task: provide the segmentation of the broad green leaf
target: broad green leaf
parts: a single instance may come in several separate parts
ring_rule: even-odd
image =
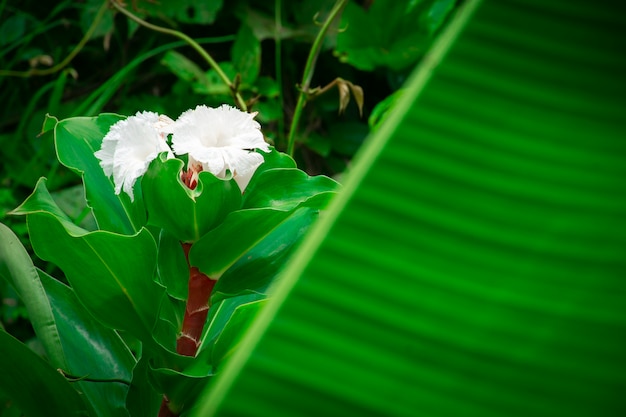
[[[80,378],[84,377],[101,380],[108,380],[112,382],[100,382],[82,381],[76,382],[77,389],[85,395],[95,410],[95,414],[103,417],[116,416],[128,416],[125,405],[128,388],[135,363],[134,357],[115,331],[104,326],[93,317],[78,300],[73,290],[43,272],[39,271],[40,278],[53,309],[54,321],[60,335],[60,342],[68,362],[67,367],[59,365],[66,373]]]
[[[261,240],[257,243],[227,269],[215,285],[211,298],[212,305],[225,297],[251,293],[266,294],[268,288],[274,281],[293,251],[319,215],[319,210],[307,207],[303,207],[294,211],[286,220],[277,225]]]
[[[626,55],[621,54],[626,15],[614,11],[610,2],[467,1],[406,84],[404,92],[381,127],[368,139],[346,176],[343,189],[285,267],[267,305],[191,416],[285,416],[358,415],[413,416],[621,416],[625,412],[626,368],[626,282],[626,189],[625,92]]]
[[[162,394],[156,391],[149,381],[149,376],[150,369],[148,359],[142,357],[133,370],[133,375],[126,402],[127,409],[131,417],[136,417],[157,416],[162,399]]]
[[[200,360],[195,360],[188,366],[181,370],[176,370],[169,367],[150,367],[150,379],[153,386],[158,387],[158,390],[165,393],[169,401],[169,408],[175,412],[179,413],[195,401],[213,375],[213,368],[211,364]]]
[[[2,346],[2,353],[0,357],[0,390],[16,404],[26,416],[33,417],[66,416],[92,416],[81,396],[60,373],[27,347],[4,331],[0,329],[0,346]]]
[[[14,211],[15,214],[26,214],[31,242],[36,253],[40,258],[54,263],[62,269],[76,294],[85,307],[102,323],[112,328],[127,330],[144,341],[151,341],[151,331],[155,323],[165,289],[153,280],[157,256],[156,244],[150,232],[143,227],[136,235],[120,235],[104,231],[88,232],[68,221],[59,208],[54,204],[42,178],[38,183],[34,192],[23,204]]]
[[[266,303],[267,299],[257,300],[251,302],[238,305],[232,314],[216,341],[212,353],[212,363],[219,364],[232,354],[240,342],[242,337],[250,326],[254,319]]]
[[[162,229],[159,236],[158,249],[158,260],[157,269],[161,284],[165,286],[168,294],[173,297],[180,300],[186,300],[188,295],[189,268],[180,240],[176,239],[172,234]]]
[[[218,224],[230,212],[239,208],[241,204],[241,192],[233,179],[227,180],[219,179],[209,172],[200,172],[197,187],[192,191],[181,182],[180,175],[184,162],[178,159],[163,160],[166,156],[162,155],[153,161],[142,180],[142,184],[149,223],[165,229],[180,241],[185,242],[191,242],[196,241],[207,232]]]
[[[265,208],[259,209],[238,210],[232,213],[217,227],[205,235],[192,246],[189,253],[189,261],[192,266],[196,266],[199,270],[211,278],[217,280],[223,275],[225,271],[280,227],[284,222],[288,222],[291,216],[296,215],[297,209],[293,211],[285,211]],[[267,254],[268,257],[278,256],[281,250],[290,248],[292,243],[291,237],[288,233],[282,238],[286,241],[276,245],[275,250]],[[293,242],[297,236],[298,229],[302,226],[298,224],[293,229],[294,235]],[[312,208],[303,207],[303,212]]]
[[[17,237],[5,226],[0,224],[0,275],[7,280],[16,291],[28,309],[30,320],[52,366],[58,368],[71,375],[99,379],[109,379],[130,380],[130,374],[135,362],[129,350],[114,331],[103,326],[93,318],[78,301],[71,289],[41,271],[36,271],[26,251],[21,245]],[[75,383],[78,390],[84,394],[93,406],[97,416],[122,416],[127,415],[124,409],[127,387],[120,382],[102,383],[82,381]]]
[[[56,323],[50,302],[33,263],[26,250],[22,245],[16,235],[4,224],[0,224],[0,275],[16,292],[26,305],[31,323],[50,361],[54,366],[66,368],[68,363],[60,341],[61,337]]]
[[[215,342],[231,318],[234,311],[239,305],[246,304],[262,299],[266,296],[256,293],[250,294],[240,295],[226,298],[215,302],[211,302],[211,306],[203,332],[198,351],[198,359],[209,362],[216,368],[219,364],[212,361],[212,352],[215,345]]]
[[[278,169],[269,169],[259,174],[255,181],[248,186],[244,195],[243,208],[271,208],[279,210],[291,210],[302,202],[314,195],[323,192],[335,191],[339,185],[333,180],[324,176],[317,176],[311,177],[302,170],[291,168],[280,168]]]
[[[66,119],[57,123],[54,130],[56,151],[59,161],[64,165],[83,177],[88,205],[92,208],[95,217],[100,229],[123,234],[135,234],[145,223],[145,214],[141,198],[141,193],[134,193],[138,196],[133,204],[125,193],[115,195],[112,181],[106,177],[94,153],[100,149],[102,141],[111,126],[124,117],[112,114],[103,114],[97,117],[79,117]]]
[[[246,24],[241,24],[234,43],[231,50],[231,59],[237,70],[243,85],[252,85],[256,80],[259,74],[261,65],[261,45],[260,41],[255,35],[252,29]]]

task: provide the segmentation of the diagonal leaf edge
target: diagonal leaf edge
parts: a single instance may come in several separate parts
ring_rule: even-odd
[[[214,384],[210,386],[191,413],[190,417],[198,417],[206,415],[215,415],[248,359],[294,287],[307,265],[314,257],[320,245],[346,205],[349,201],[399,125],[406,115],[413,102],[413,98],[419,94],[430,78],[431,74],[446,54],[480,3],[480,0],[470,0],[462,8],[436,42],[430,52],[408,81],[404,94],[399,98],[394,111],[390,113],[386,120],[367,142],[355,157],[353,164],[339,193],[330,204],[326,213],[314,226],[290,260],[281,275],[285,278],[280,280],[272,292],[270,300],[264,307],[234,353],[220,374],[216,375]]]

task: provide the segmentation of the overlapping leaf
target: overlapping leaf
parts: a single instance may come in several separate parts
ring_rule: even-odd
[[[100,379],[130,380],[131,372],[135,362],[129,350],[115,332],[96,321],[79,302],[71,289],[41,271],[36,271],[26,251],[21,245],[17,237],[5,226],[0,224],[0,275],[15,288],[28,310],[30,320],[52,366],[61,369],[70,375]],[[102,383],[93,383],[86,380],[75,383],[79,390],[87,397],[99,416],[122,416],[127,415],[125,411],[126,385],[120,382]]]
[[[13,214],[26,214],[33,248],[39,257],[57,264],[65,273],[75,293],[86,308],[104,324],[113,328],[127,330],[143,340],[151,340],[151,332],[156,320],[164,292],[163,288],[153,281],[157,256],[157,249],[153,236],[144,228],[134,235],[121,235],[105,231],[88,232],[69,222],[54,202],[45,186],[45,179],[40,179],[33,193]]]

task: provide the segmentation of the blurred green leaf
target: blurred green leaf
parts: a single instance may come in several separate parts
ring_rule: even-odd
[[[23,344],[4,331],[0,329],[0,346],[2,346],[2,353],[0,357],[0,390],[8,396],[21,410],[26,415],[30,417],[70,416],[93,416],[83,401],[83,397],[70,385],[61,374]]]
[[[376,130],[382,123],[390,113],[396,103],[402,95],[404,91],[403,89],[399,89],[378,103],[376,105],[372,111],[368,119],[368,124],[371,130],[372,131]]]
[[[261,45],[260,41],[255,35],[251,28],[247,24],[242,24],[239,29],[236,39],[231,50],[231,59],[241,78],[242,85],[252,85],[256,80],[259,74],[261,65]]]
[[[181,79],[188,82],[196,80],[200,83],[208,84],[208,81],[205,72],[194,62],[185,56],[178,52],[171,50],[165,53],[160,62],[167,67],[174,74]]]
[[[410,79],[391,113],[357,155],[340,194],[291,258],[255,323],[191,416],[259,416],[379,415],[392,416],[620,416],[625,414],[626,366],[626,290],[624,276],[626,269],[626,151],[625,132],[626,55],[622,54],[626,15],[615,12],[610,3],[468,1],[463,6]]]
[[[234,180],[223,180],[206,171],[200,173],[197,187],[192,191],[181,182],[180,175],[184,162],[178,159],[164,160],[164,155],[153,160],[142,180],[145,202],[149,218],[149,223],[165,229],[180,241],[185,242],[192,242],[197,240],[203,235],[218,224],[230,212],[241,207],[241,192]]]
[[[27,20],[25,15],[21,14],[16,14],[5,19],[0,26],[0,46],[4,46],[9,44],[21,38],[24,34],[26,30],[26,24]]]
[[[142,0],[137,2],[142,11],[154,16],[171,18],[183,23],[188,23],[206,25],[212,24],[215,20],[218,12],[222,9],[223,4],[223,0],[208,0],[204,1],[188,0],[160,0],[157,2],[149,0]]]
[[[396,1],[392,2],[374,1],[367,10],[353,2],[348,2],[342,14],[342,26],[347,29],[338,33],[335,53],[342,62],[346,62],[361,70],[370,71],[382,66],[398,71],[414,65],[425,52],[431,41],[430,35],[451,10],[454,0],[424,0],[420,1]]]
[[[153,281],[157,256],[156,242],[148,230],[143,227],[136,235],[120,235],[104,231],[88,232],[70,222],[65,214],[57,207],[45,186],[45,178],[38,182],[35,192],[13,213],[26,215],[31,241],[36,254],[41,258],[54,263],[62,269],[76,294],[86,308],[102,323],[112,328],[126,330],[144,341],[151,341],[151,332],[156,320],[165,289]]]

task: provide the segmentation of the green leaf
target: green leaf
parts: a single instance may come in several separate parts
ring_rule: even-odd
[[[191,416],[261,415],[284,416],[357,415],[414,416],[619,416],[624,414],[626,308],[626,226],[626,162],[624,81],[626,57],[622,52],[626,15],[614,12],[610,3],[525,1],[511,2],[468,0],[407,83],[405,92],[380,128],[366,142],[345,179],[344,188],[292,257],[264,309]]]
[[[223,276],[224,272],[256,246],[278,229],[284,222],[288,222],[292,216],[299,216],[308,210],[314,210],[308,207],[301,207],[299,213],[297,209],[290,211],[286,211],[267,208],[242,210],[231,213],[218,227],[205,235],[192,246],[189,253],[189,262],[212,279],[216,280]],[[268,256],[278,256],[281,250],[288,249],[295,241],[301,226],[299,221],[293,227],[292,234],[283,232],[282,240]]]
[[[264,299],[262,300],[256,300],[238,305],[235,309],[216,341],[212,353],[212,363],[219,364],[230,356],[237,347],[240,342],[242,337],[246,332],[259,312],[268,301]]]
[[[101,379],[113,379],[130,380],[130,374],[135,362],[129,350],[114,331],[103,326],[95,320],[79,302],[71,289],[41,271],[36,271],[26,251],[21,245],[17,237],[5,226],[0,223],[0,275],[15,289],[29,311],[29,318],[52,366],[72,375]],[[118,382],[104,383],[95,383],[87,381],[80,381],[75,383],[79,391],[85,395],[94,409],[97,416],[121,416],[128,415],[125,411],[126,386]]]
[[[174,74],[182,80],[190,82],[196,80],[201,83],[208,83],[205,72],[194,62],[178,52],[170,50],[165,53],[161,60],[161,63],[171,70],[173,74]]]
[[[100,229],[125,234],[135,234],[145,223],[145,213],[141,199],[141,193],[135,193],[138,197],[133,204],[126,194],[115,195],[112,181],[105,175],[94,153],[100,149],[102,141],[111,126],[124,117],[112,114],[103,114],[97,117],[79,117],[66,119],[57,123],[54,130],[55,134],[55,144],[58,158],[61,163],[83,177],[88,205],[92,208],[95,217]]]
[[[162,394],[156,391],[149,381],[149,375],[150,369],[147,357],[142,357],[137,364],[133,371],[133,375],[130,387],[128,393],[126,405],[129,413],[131,417],[139,417],[154,416],[158,415],[159,409],[162,399]]]
[[[2,353],[0,357],[0,390],[8,396],[12,402],[16,403],[24,414],[30,417],[66,416],[92,416],[78,392],[69,384],[61,374],[23,344],[4,331],[0,329],[0,346],[2,346]]]
[[[252,29],[246,24],[241,24],[234,43],[231,50],[231,59],[241,78],[242,85],[252,85],[256,80],[259,74],[261,65],[261,45],[260,41],[255,35]]]
[[[347,4],[342,15],[342,26],[347,29],[338,33],[337,38],[336,53],[342,62],[346,62],[359,69],[369,71],[381,66],[388,67],[394,70],[402,70],[413,65],[425,53],[430,42],[430,33],[436,22],[430,18],[431,13],[435,12],[434,18],[437,22],[442,20],[441,14],[451,9],[442,8],[441,1],[434,0],[409,2],[405,1],[386,2],[374,1],[367,10],[353,2]]]
[[[157,250],[155,242],[149,231],[143,227],[136,235],[120,235],[104,231],[88,232],[70,222],[55,204],[45,186],[45,178],[38,182],[34,192],[22,205],[15,210],[15,214],[26,214],[31,242],[36,253],[40,258],[54,263],[62,269],[76,294],[85,307],[103,324],[112,328],[127,330],[144,341],[151,341],[151,331],[155,323],[165,289],[153,281],[157,256]]]
[[[173,297],[180,300],[186,300],[188,296],[189,267],[180,240],[176,239],[172,234],[162,229],[159,236],[158,251],[158,262],[157,269],[161,284],[165,286],[168,294]]]
[[[279,168],[264,171],[257,176],[254,181],[249,184],[244,195],[243,208],[271,208],[279,210],[290,210],[313,195],[324,192],[334,191],[338,188],[338,184],[333,180],[324,176],[318,176],[310,177],[305,172],[298,169],[290,168]]]
[[[103,417],[128,415],[125,407],[128,386],[121,381],[130,381],[135,360],[128,348],[115,331],[104,326],[93,317],[78,300],[73,290],[43,272],[39,271],[41,281],[50,301],[54,315],[54,321],[60,336],[60,342],[68,362],[67,366],[58,365],[67,373],[74,376],[102,380],[111,380],[111,382],[93,382],[88,380],[76,382],[78,390],[86,396],[95,410],[95,414]]]
[[[60,341],[59,331],[55,323],[54,316],[50,302],[31,259],[26,250],[22,245],[16,235],[4,224],[0,224],[0,276],[15,289],[16,293],[23,301],[28,308],[29,318],[38,337],[45,350],[50,361],[57,367],[67,367],[67,360]]]
[[[218,224],[231,211],[239,208],[241,203],[241,192],[234,180],[223,180],[206,171],[199,174],[198,184],[195,190],[191,190],[183,184],[180,178],[180,173],[184,163],[178,159],[165,160],[165,156],[161,155],[152,162],[142,181],[142,185],[150,224],[166,229],[170,233],[182,242],[191,242],[195,241]]]
[[[274,226],[272,230],[252,247],[248,249],[242,249],[242,254],[223,274],[215,285],[211,298],[211,304],[215,304],[221,299],[249,293],[266,294],[267,290],[283,267],[295,248],[319,215],[319,211],[309,207],[303,207],[296,210],[282,222]],[[209,249],[204,249],[207,255]],[[214,250],[221,250],[217,246]]]

